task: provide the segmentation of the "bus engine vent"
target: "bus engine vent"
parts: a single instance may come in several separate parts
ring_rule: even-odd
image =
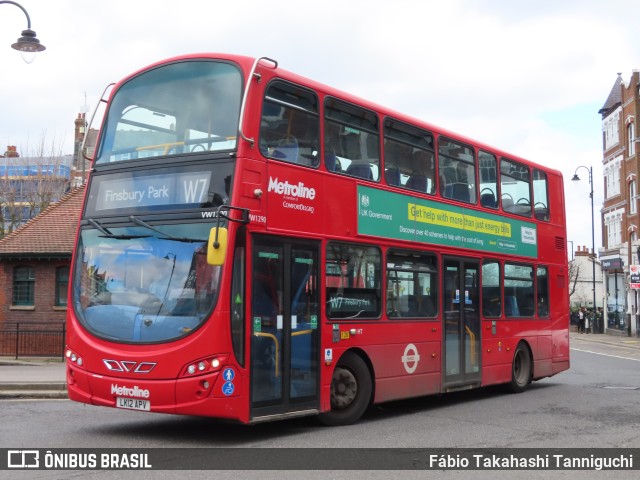
[[[559,250],[564,251],[566,243],[564,238],[556,236],[555,239],[555,246],[557,250]]]

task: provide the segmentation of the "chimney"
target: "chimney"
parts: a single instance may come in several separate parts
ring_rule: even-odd
[[[15,146],[9,145],[8,147],[7,145],[7,150],[5,153],[5,157],[10,158],[15,158],[19,157],[19,155],[17,151],[17,147]]]

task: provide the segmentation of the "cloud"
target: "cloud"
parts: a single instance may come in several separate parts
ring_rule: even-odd
[[[44,135],[62,139],[66,153],[73,151],[73,122],[86,100],[94,109],[105,86],[155,61],[185,53],[218,51],[275,58],[283,68],[508,151],[563,171],[567,182],[578,165],[594,165],[597,211],[601,202],[601,119],[596,110],[604,103],[619,70],[628,76],[640,57],[640,34],[634,17],[635,0],[540,2],[400,0],[393,2],[374,0],[306,2],[280,0],[221,2],[182,0],[178,2],[115,0],[108,2],[89,2],[78,0],[30,0],[26,5],[39,38],[47,47],[30,66],[23,64],[19,55],[8,47],[25,27],[22,12],[10,5],[1,5],[4,49],[0,49],[3,72],[0,126],[0,146],[14,144],[25,149]],[[571,211],[568,238],[582,244],[590,244],[590,207],[570,183],[565,191]]]

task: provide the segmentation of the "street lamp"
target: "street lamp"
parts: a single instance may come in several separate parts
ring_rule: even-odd
[[[31,63],[35,58],[35,53],[43,51],[47,48],[39,42],[36,36],[36,32],[31,29],[31,23],[30,18],[26,10],[21,5],[16,2],[7,0],[0,0],[0,4],[9,4],[14,5],[21,9],[27,18],[27,29],[22,31],[21,36],[17,41],[17,42],[11,45],[13,49],[20,51],[23,59],[27,63]]]
[[[591,211],[591,223],[592,245],[593,258],[592,261],[592,280],[593,298],[594,320],[596,317],[596,277],[595,254],[595,232],[594,201],[593,178],[592,167],[580,166],[577,167],[571,180],[574,181],[580,181],[577,171],[581,168],[583,168],[587,170],[589,174],[588,180],[590,185]],[[604,333],[600,331],[600,325],[597,325],[598,329],[598,333]]]

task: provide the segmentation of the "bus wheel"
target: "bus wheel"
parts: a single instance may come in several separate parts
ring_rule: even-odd
[[[355,353],[347,352],[341,358],[334,371],[331,386],[331,410],[320,415],[320,419],[324,424],[332,426],[353,424],[364,414],[370,403],[372,391],[372,382],[370,372],[362,358]]]
[[[509,390],[514,393],[522,393],[531,382],[531,357],[528,349],[524,343],[520,342],[517,347],[514,355],[512,367],[512,378],[509,386]]]

